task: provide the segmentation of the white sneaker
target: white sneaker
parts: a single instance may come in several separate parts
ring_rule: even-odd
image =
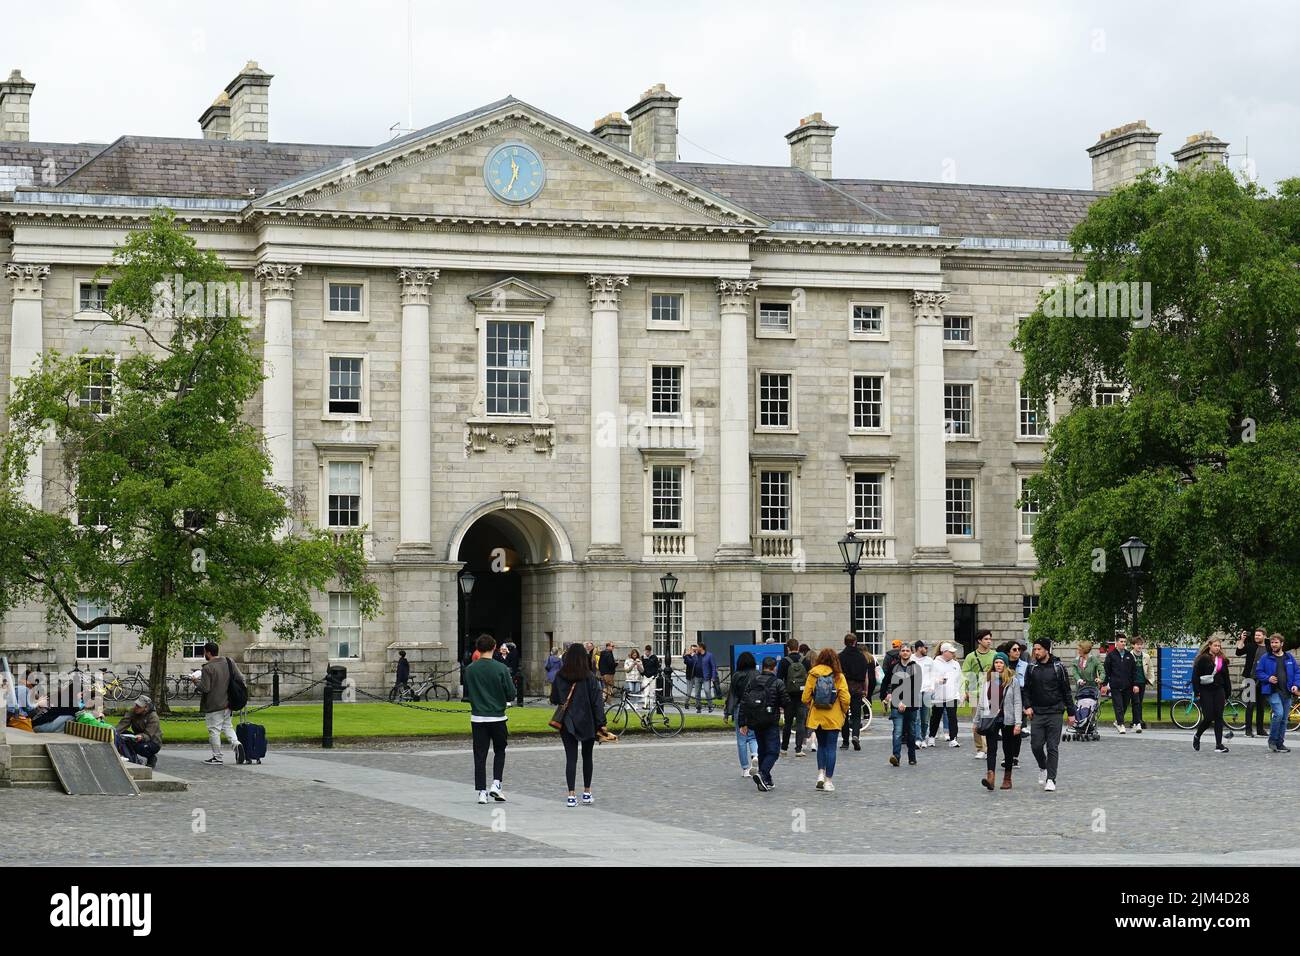
[[[1122,735],[1126,733],[1126,728],[1122,725],[1116,725],[1118,733]]]
[[[751,776],[759,771],[759,759],[757,754],[751,754],[749,766],[749,772],[746,776]]]
[[[494,783],[488,792],[494,801],[501,802],[505,802],[506,799],[503,794],[499,784]]]
[[[826,779],[824,782],[822,789],[826,792],[831,792],[835,790],[832,780]]]
[[[1043,789],[1047,792],[1052,792],[1056,790],[1056,785],[1054,781],[1049,779],[1046,782]]]
[[[977,750],[973,755],[977,759],[985,760],[986,756],[985,752]]]
[[[825,770],[819,770],[816,785],[816,789],[823,790],[826,784]]]
[[[934,736],[929,736],[926,741],[926,747],[933,747],[936,745]]]
[[[751,771],[748,767],[742,771],[742,778],[751,778]]]
[[[1045,770],[1040,770],[1038,776],[1038,781],[1040,785],[1044,785],[1048,782],[1047,771]]]
[[[479,791],[477,800],[477,804],[484,805],[488,803],[488,798],[487,791]]]
[[[950,740],[948,746],[951,748],[958,748],[961,746],[959,741],[955,738]]]

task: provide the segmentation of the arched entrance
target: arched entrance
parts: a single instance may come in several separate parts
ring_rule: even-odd
[[[468,599],[459,592],[458,659],[464,661],[473,649],[473,640],[481,633],[491,634],[499,643],[510,642],[518,647],[520,670],[525,676],[536,672],[546,653],[546,643],[554,627],[550,622],[554,604],[548,591],[554,575],[545,573],[552,565],[572,562],[571,544],[562,526],[543,508],[510,493],[474,508],[460,523],[449,542],[448,559],[464,563],[463,571],[474,574],[474,587]]]

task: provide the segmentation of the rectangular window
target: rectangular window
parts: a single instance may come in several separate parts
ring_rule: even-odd
[[[86,357],[81,359],[81,363],[88,376],[80,391],[79,400],[80,406],[98,415],[109,415],[112,410],[112,395],[114,372],[114,360],[110,357]]]
[[[361,518],[362,462],[330,461],[328,465],[328,526],[332,528],[345,528],[360,527]]]
[[[884,426],[884,377],[876,375],[855,375],[853,381],[853,428],[860,430],[882,430]]]
[[[883,320],[884,310],[882,306],[868,305],[852,305],[852,333],[856,335],[881,335],[883,331]]]
[[[78,288],[79,298],[79,311],[104,311],[106,296],[109,286],[95,283],[81,283]]]
[[[329,287],[329,312],[342,314],[359,315],[363,312],[363,286],[359,283],[340,283],[330,282]]]
[[[349,592],[330,592],[329,597],[328,626],[328,634],[331,659],[350,658],[359,658],[361,647],[361,622],[359,604],[355,595]]]
[[[77,498],[77,524],[81,527],[103,529],[108,527],[110,515],[109,502],[100,499],[84,497],[79,494]]]
[[[854,629],[859,638],[860,646],[878,659],[882,658],[884,653],[885,623],[885,595],[876,593],[855,594],[854,619]]]
[[[1019,478],[1020,490],[1020,518],[1021,538],[1033,538],[1038,518],[1041,511],[1038,496],[1028,487],[1028,478]]]
[[[681,293],[651,293],[651,321],[655,323],[680,325],[682,323],[683,297]]]
[[[973,384],[944,384],[944,414],[946,431],[949,436],[958,436],[969,437],[973,436]]]
[[[1026,642],[1028,641],[1029,629],[1031,615],[1039,608],[1039,596],[1026,594],[1022,596],[1022,612],[1024,635]]]
[[[683,529],[683,495],[684,467],[676,465],[654,465],[652,469],[652,529]]]
[[[1095,388],[1094,406],[1099,407],[1106,407],[1123,404],[1124,400],[1124,388],[1120,386],[1108,385],[1100,385]]]
[[[792,420],[791,409],[791,375],[787,373],[763,373],[759,377],[759,427],[778,429],[790,429]]]
[[[359,415],[362,410],[362,367],[363,359],[359,357],[338,357],[330,356],[329,361],[329,387],[328,410],[330,414]]]
[[[791,528],[791,473],[787,471],[761,471],[759,483],[760,487],[760,532],[789,532]]]
[[[678,418],[682,415],[683,399],[683,365],[653,365],[651,369],[651,416],[657,418]]]
[[[205,638],[198,638],[184,637],[182,644],[182,654],[183,658],[189,660],[203,658],[203,649],[206,642]]]
[[[768,332],[787,333],[791,331],[791,305],[787,303],[765,303],[759,303],[759,330]]]
[[[973,537],[973,523],[974,509],[973,504],[974,478],[946,478],[946,534],[952,537]]]
[[[531,339],[533,327],[531,322],[498,322],[488,322],[486,332],[486,401],[488,415],[531,416]]]
[[[1048,416],[1044,403],[1032,399],[1018,390],[1019,400],[1019,434],[1021,438],[1039,438],[1046,437],[1048,430]]]
[[[653,645],[656,655],[662,658],[669,654],[679,660],[684,650],[684,596],[680,594],[668,595],[658,592],[654,597],[653,620]]]
[[[792,593],[763,593],[761,597],[761,638],[765,643],[769,638],[780,644],[786,643],[792,635]]]
[[[76,630],[76,660],[110,660],[111,625],[103,623],[88,631]],[[82,594],[77,601],[77,617],[83,621],[90,621],[96,618],[110,613],[108,604]]]
[[[969,344],[973,343],[973,316],[943,315],[943,339],[945,343]]]
[[[883,484],[884,474],[859,472],[854,474],[854,531],[872,534],[879,534],[884,532]]]

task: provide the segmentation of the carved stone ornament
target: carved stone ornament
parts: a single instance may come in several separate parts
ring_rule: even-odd
[[[411,305],[428,305],[430,301],[430,295],[432,283],[439,278],[439,270],[431,269],[404,268],[398,271],[398,277],[401,284],[401,302],[402,306]]]
[[[747,310],[749,306],[749,297],[757,290],[759,283],[755,280],[741,280],[719,279],[717,289],[720,299],[720,306],[723,311]]]
[[[12,294],[14,298],[40,298],[42,294],[42,283],[49,276],[50,266],[46,265],[40,265],[11,263],[6,265],[6,276],[12,281]]]
[[[916,290],[913,294],[914,325],[941,325],[943,320],[943,307],[948,299],[948,293]]]
[[[257,266],[255,270],[255,278],[261,282],[267,298],[291,298],[293,294],[293,284],[295,279],[301,276],[303,268],[300,264],[264,263]]]
[[[604,310],[617,310],[619,306],[619,297],[620,291],[629,285],[629,277],[625,275],[590,275],[588,284],[591,291],[591,301],[593,311]]]
[[[511,453],[523,446],[530,446],[535,453],[553,455],[555,440],[554,425],[534,423],[472,423],[466,427],[466,458],[473,453],[482,453],[488,451],[490,445],[496,445]]]

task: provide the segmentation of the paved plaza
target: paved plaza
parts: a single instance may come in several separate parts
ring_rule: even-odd
[[[1299,757],[1269,754],[1262,740],[1233,739],[1229,755],[1192,751],[1186,732],[1158,731],[1063,746],[1059,791],[1042,793],[1026,746],[1013,791],[989,793],[978,785],[983,766],[972,758],[971,745],[922,751],[918,767],[889,767],[885,728],[876,727],[859,753],[840,751],[834,794],[815,792],[816,759],[785,757],[776,766],[777,790],[765,795],[741,777],[732,735],[696,734],[671,742],[627,741],[597,748],[594,807],[569,809],[563,805],[563,754],[557,740],[517,740],[509,751],[505,804],[478,806],[470,784],[470,753],[465,745],[396,745],[391,749],[277,749],[261,767],[205,766],[203,748],[169,748],[161,766],[191,782],[191,791],[128,798],[70,797],[52,791],[0,790],[0,815],[12,840],[21,834],[35,864],[399,864],[479,865],[496,861],[536,865],[806,863],[834,854],[853,864],[988,864],[1018,861],[1045,864],[1262,864],[1294,862],[1300,841],[1261,824],[1262,814],[1240,813],[1240,794],[1290,793],[1300,775]]]

